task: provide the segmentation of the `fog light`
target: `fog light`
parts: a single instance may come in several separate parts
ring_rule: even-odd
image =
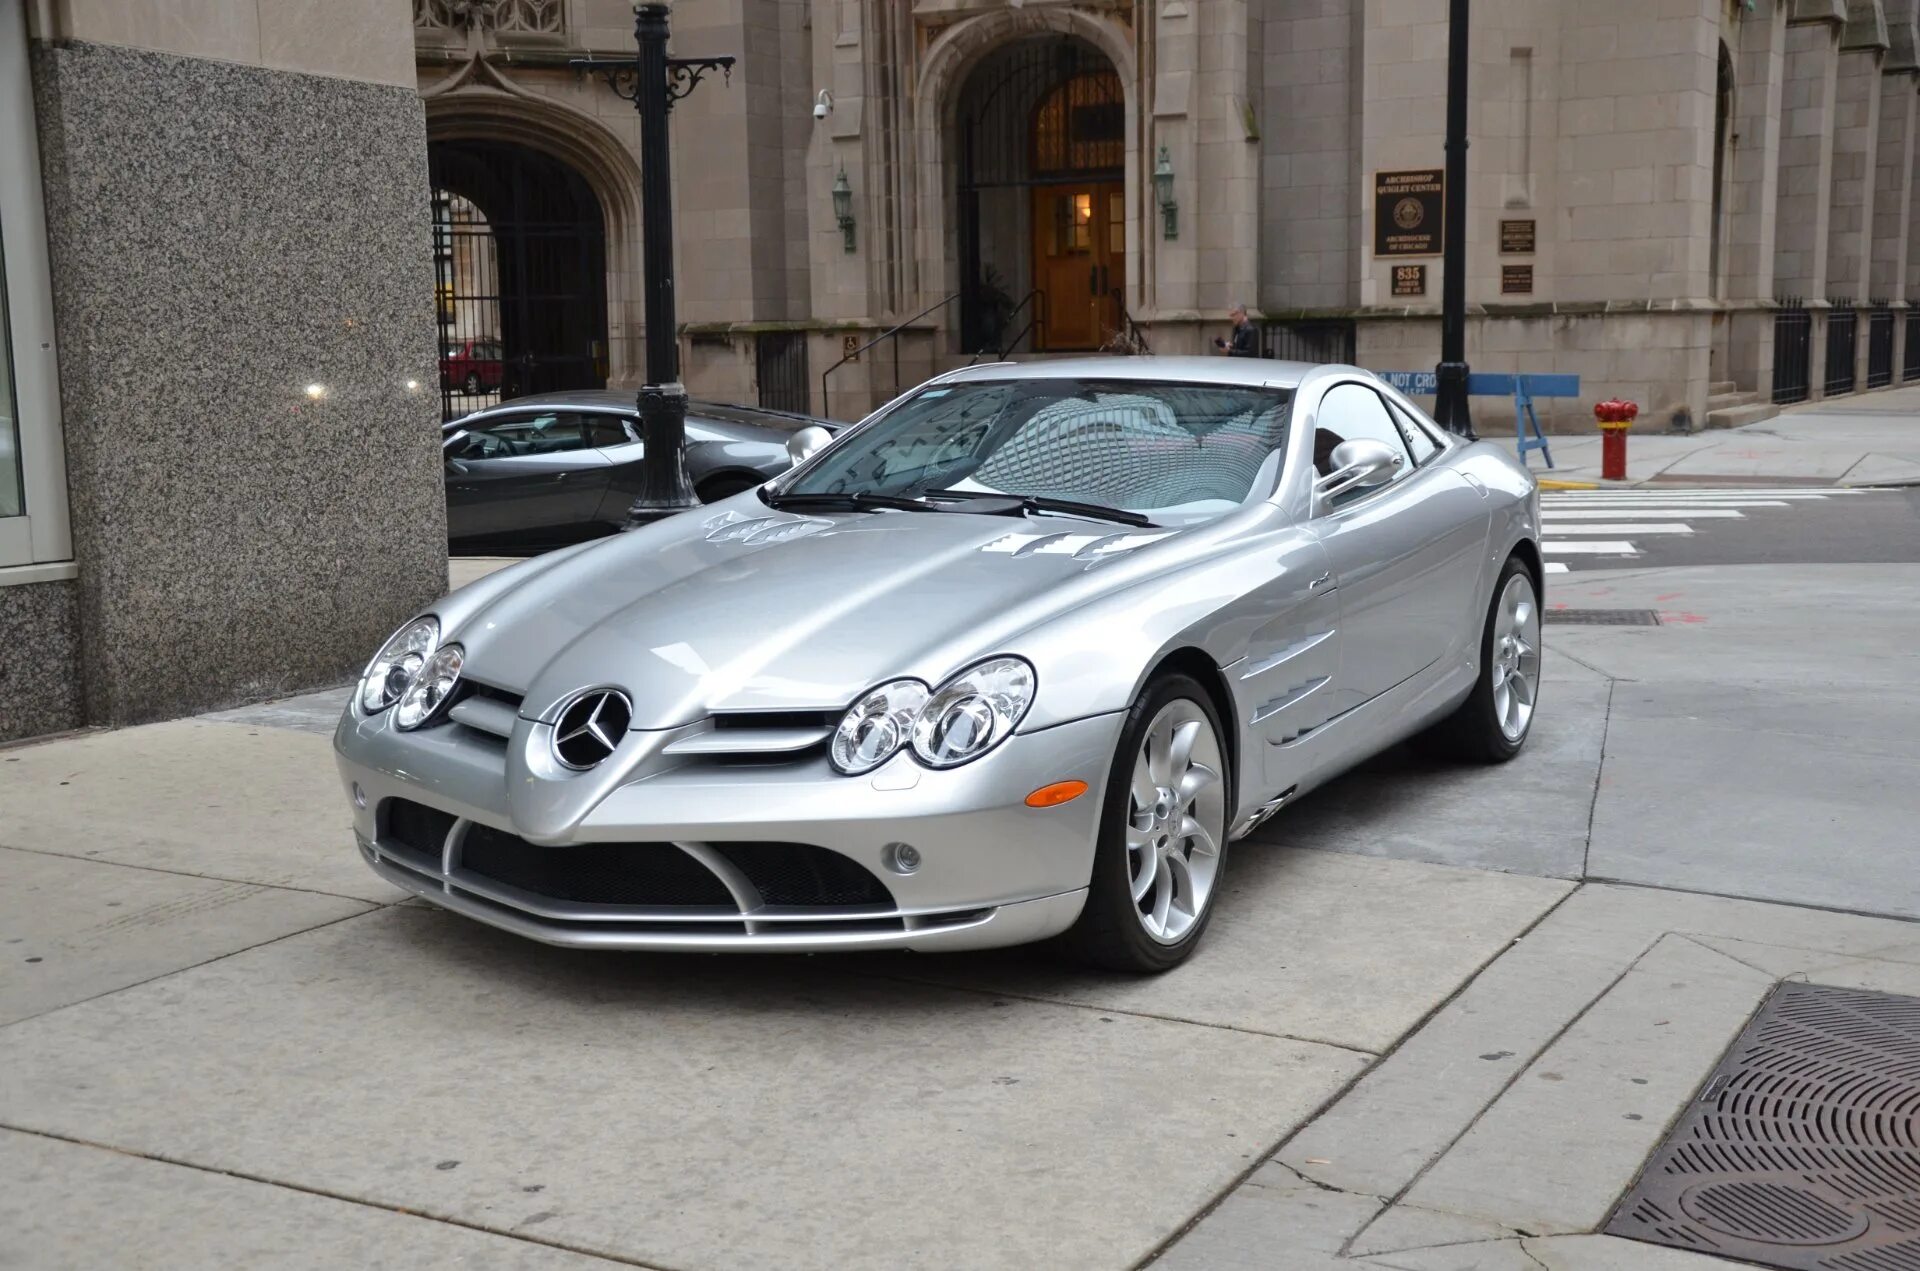
[[[351,784],[351,794],[355,806],[360,809],[364,809],[368,806],[365,793],[361,786],[356,782]]]
[[[883,864],[891,871],[904,876],[916,872],[922,862],[921,853],[911,845],[902,843],[892,843],[883,850]]]

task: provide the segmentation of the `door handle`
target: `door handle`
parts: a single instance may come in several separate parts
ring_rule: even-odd
[[[1332,574],[1329,572],[1323,574],[1309,583],[1310,589],[1316,590],[1329,585],[1332,581]]]

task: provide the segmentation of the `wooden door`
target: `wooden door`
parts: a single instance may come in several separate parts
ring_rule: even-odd
[[[1044,319],[1037,333],[1036,347],[1043,351],[1096,351],[1118,330],[1124,281],[1124,199],[1120,182],[1089,182],[1038,186],[1033,190],[1034,286],[1045,295]]]

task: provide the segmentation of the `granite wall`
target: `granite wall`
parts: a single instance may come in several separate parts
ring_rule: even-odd
[[[0,742],[72,729],[82,724],[79,670],[80,643],[77,584],[70,580],[0,587],[0,685]]]
[[[346,679],[409,612],[445,590],[446,566],[424,116],[413,90],[81,42],[36,47],[34,85],[43,159],[74,537],[85,722],[118,725]]]

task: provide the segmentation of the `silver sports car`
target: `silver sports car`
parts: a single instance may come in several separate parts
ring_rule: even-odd
[[[1362,370],[1248,360],[1119,358],[973,367],[927,382],[812,453],[825,434],[796,434],[800,464],[766,486],[642,529],[520,563],[446,597],[397,632],[372,660],[335,736],[362,855],[383,878],[454,911],[549,943],[600,948],[684,950],[972,949],[1057,938],[1078,956],[1115,968],[1162,971],[1194,950],[1219,894],[1232,845],[1313,787],[1406,737],[1470,762],[1509,760],[1527,740],[1540,686],[1542,570],[1536,484],[1503,450],[1448,437],[1410,402]]]

